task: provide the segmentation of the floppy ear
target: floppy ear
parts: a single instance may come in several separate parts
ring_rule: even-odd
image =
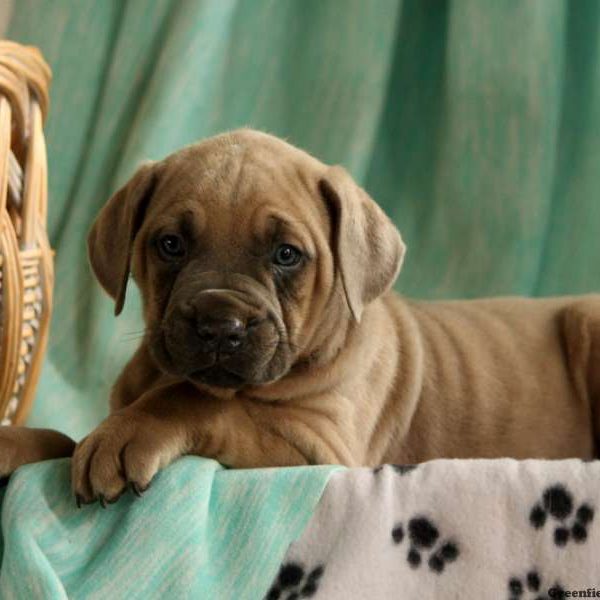
[[[148,204],[155,188],[157,176],[155,163],[147,163],[141,167],[128,182],[111,197],[96,218],[88,235],[88,254],[94,274],[104,289],[115,301],[115,316],[121,313],[124,304],[127,284],[129,276],[133,242],[142,224]]]
[[[342,167],[335,166],[329,168],[319,183],[319,188],[329,206],[333,219],[333,237],[334,253],[341,276],[347,302],[354,318],[358,322],[365,306],[391,288],[399,272],[406,248],[397,229],[383,211]]]

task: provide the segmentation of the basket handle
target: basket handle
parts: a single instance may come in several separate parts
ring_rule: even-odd
[[[47,209],[47,194],[46,151],[42,128],[48,108],[49,101],[48,94],[51,72],[37,48],[23,46],[3,39],[0,43],[0,97],[3,101],[0,116],[0,137],[9,141],[9,148],[1,148],[2,164],[0,168],[0,212],[9,211],[8,196],[10,190],[14,206],[11,212],[21,249],[31,248],[35,241],[37,223],[40,219],[45,225]],[[23,177],[22,164],[43,165],[39,168],[26,170]],[[12,143],[13,153],[11,157],[10,139]]]

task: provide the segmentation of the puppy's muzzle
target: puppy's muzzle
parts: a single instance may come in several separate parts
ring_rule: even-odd
[[[220,289],[208,289],[200,292],[193,299],[182,302],[179,307],[180,318],[188,323],[188,328],[192,330],[193,342],[194,349],[202,354],[215,356],[218,363],[220,357],[231,355],[246,349],[249,338],[248,334],[265,319],[243,299],[239,293],[234,290]]]
[[[219,289],[207,289],[197,294],[193,301],[188,300],[182,303],[179,310],[183,319],[187,319],[197,339],[196,347],[202,354],[231,355],[244,349],[248,340],[248,335],[250,330],[257,327],[263,320],[263,316],[254,310],[250,306],[240,295],[233,290]]]
[[[199,289],[185,286],[172,299],[160,329],[162,341],[154,344],[156,357],[166,370],[183,376],[193,381],[224,387],[236,387],[271,380],[289,366],[290,357],[282,328],[272,310],[256,291],[240,289],[204,287]]]

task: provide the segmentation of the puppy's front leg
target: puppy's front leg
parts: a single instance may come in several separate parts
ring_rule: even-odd
[[[234,399],[226,400],[207,397],[187,383],[164,386],[148,392],[130,405],[112,414],[94,431],[78,444],[73,457],[72,470],[73,489],[78,503],[87,503],[98,500],[103,504],[116,501],[129,485],[136,494],[141,494],[149,485],[156,472],[180,456],[190,454],[213,458],[229,466],[242,468],[347,462],[343,454],[327,445],[305,419],[288,416],[294,412],[282,408],[279,421],[285,425],[275,430],[271,425],[273,407],[263,407],[251,401]]]
[[[67,457],[71,456],[75,447],[75,443],[72,439],[58,431],[15,426],[1,426],[0,431],[0,476],[7,476],[23,465],[51,459]]]

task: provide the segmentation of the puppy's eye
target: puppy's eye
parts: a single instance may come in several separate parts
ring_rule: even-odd
[[[297,265],[302,257],[302,252],[293,246],[288,244],[283,244],[276,248],[272,261],[276,266],[287,268],[292,267]]]
[[[184,256],[185,252],[185,246],[184,241],[180,236],[172,234],[168,234],[161,236],[158,240],[158,249],[162,258],[169,260],[180,258]]]

